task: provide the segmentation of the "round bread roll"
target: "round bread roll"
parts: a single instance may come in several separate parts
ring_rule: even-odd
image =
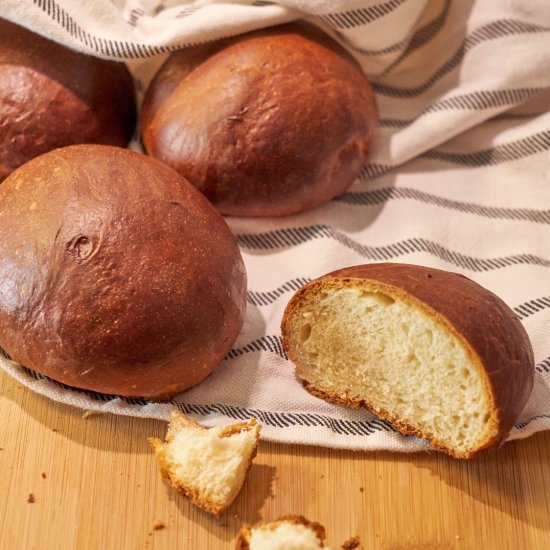
[[[133,83],[129,72],[124,64],[100,59],[73,51],[59,44],[0,18],[0,182],[16,168],[34,157],[59,147],[81,143],[96,143],[125,146],[131,138],[135,126],[136,112]]]
[[[148,153],[173,167],[201,190],[222,214],[241,216],[279,216],[295,213],[327,201],[346,190],[356,178],[364,164],[378,120],[374,97],[368,81],[352,58],[326,35],[309,26],[293,24],[260,31],[220,42],[174,52],[163,65],[151,83],[145,98],[142,114],[143,142]]]
[[[462,275],[419,266],[386,263],[356,266],[336,271],[309,283],[295,294],[286,308],[282,322],[283,344],[307,390],[319,397],[355,408],[364,406],[380,417],[388,420],[403,433],[428,438],[433,445],[458,458],[468,458],[504,441],[528,400],[534,381],[534,361],[532,348],[525,330],[511,309],[494,294]]]
[[[17,362],[68,385],[104,393],[164,400],[199,383],[222,361],[242,327],[246,302],[246,274],[238,246],[224,220],[198,191],[173,170],[154,159],[124,149],[95,145],[80,145],[59,149],[34,159],[11,174],[0,187],[0,346]]]

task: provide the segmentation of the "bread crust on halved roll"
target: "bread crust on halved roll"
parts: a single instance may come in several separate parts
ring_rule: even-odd
[[[534,361],[532,348],[527,333],[511,309],[496,295],[463,275],[420,266],[386,263],[355,266],[335,271],[313,281],[297,291],[287,306],[282,321],[283,344],[307,390],[316,396],[354,408],[365,407],[390,422],[403,433],[428,438],[433,445],[456,457],[469,458],[504,441],[529,398],[534,380]]]

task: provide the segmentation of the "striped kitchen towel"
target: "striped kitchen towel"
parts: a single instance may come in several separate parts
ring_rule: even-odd
[[[129,62],[141,91],[167,52],[176,48],[302,18],[320,26],[353,54],[373,83],[382,124],[370,159],[352,189],[329,203],[308,212],[280,219],[227,219],[241,247],[249,275],[248,311],[244,329],[223,364],[203,383],[165,405],[77,391],[51,381],[2,357],[0,366],[26,386],[53,399],[91,410],[165,419],[174,405],[209,427],[255,415],[263,424],[263,438],[275,441],[347,448],[410,451],[430,448],[423,441],[398,435],[392,426],[364,411],[354,411],[320,401],[303,390],[281,345],[279,322],[291,293],[316,276],[344,266],[373,261],[396,261],[426,265],[463,273],[501,296],[515,311],[530,335],[537,361],[534,392],[510,438],[515,440],[550,427],[550,334],[546,328],[550,318],[550,4],[545,0],[346,0],[325,1],[303,0],[217,2],[170,0],[2,0],[0,15],[82,51]]]

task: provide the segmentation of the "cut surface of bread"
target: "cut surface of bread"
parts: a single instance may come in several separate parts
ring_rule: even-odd
[[[280,518],[273,522],[261,524],[254,526],[245,525],[241,530],[236,545],[236,550],[317,550],[322,548],[326,550],[331,550],[324,546],[325,530],[323,526],[316,522],[312,522],[300,515],[288,515]]]
[[[297,292],[287,307],[282,324],[284,346],[307,390],[317,396],[353,407],[365,406],[377,415],[388,420],[404,433],[427,437],[434,445],[457,457],[470,457],[485,448],[502,440],[523,408],[532,387],[534,370],[532,352],[527,336],[511,310],[496,296],[463,276],[433,269],[397,264],[372,264],[339,271],[312,282]]]
[[[177,411],[172,411],[165,443],[155,438],[149,439],[160,466],[163,476],[171,481],[172,486],[191,500],[194,504],[212,514],[219,515],[232,503],[243,485],[247,473],[256,454],[259,440],[260,427],[253,418],[249,422],[206,429]]]

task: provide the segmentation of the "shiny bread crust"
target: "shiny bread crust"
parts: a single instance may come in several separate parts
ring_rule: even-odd
[[[0,131],[0,182],[16,168],[35,157],[54,149],[75,144],[93,143],[125,147],[131,138],[136,124],[136,101],[132,77],[124,63],[109,61],[75,51],[6,20],[0,18]]]
[[[280,216],[295,213],[329,200],[347,189],[358,175],[363,166],[378,124],[378,116],[373,93],[367,79],[351,56],[328,36],[312,26],[294,23],[254,32],[213,43],[173,52],[150,84],[144,101],[141,119],[143,142],[148,153],[171,166],[191,181],[225,215],[248,216]]]
[[[77,145],[44,154],[13,172],[0,187],[0,338],[0,345],[15,361],[66,385],[107,394],[165,400],[201,382],[222,362],[243,325],[246,306],[246,273],[238,246],[225,221],[205,198],[181,176],[155,159],[125,149],[97,145]]]

